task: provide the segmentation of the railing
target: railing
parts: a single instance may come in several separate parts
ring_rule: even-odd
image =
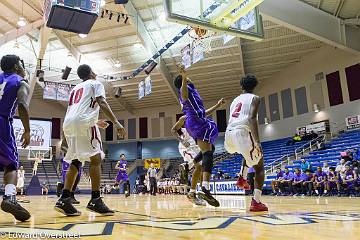
[[[310,151],[314,148],[312,147],[315,146],[319,143],[323,143],[325,141],[326,137],[326,135],[324,135],[317,137],[317,138],[310,141],[300,147],[296,149],[295,150],[294,155],[295,153],[295,159],[299,159],[299,157],[303,156],[306,151]]]
[[[276,168],[281,167],[283,163],[287,160],[288,165],[290,162],[290,160],[291,154],[286,154],[270,163],[269,163],[264,166],[265,170],[265,174],[268,174],[274,172]]]

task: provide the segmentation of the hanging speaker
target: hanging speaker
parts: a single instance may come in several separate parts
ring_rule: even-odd
[[[153,61],[154,62],[151,62],[145,70],[145,72],[148,76],[150,74],[157,65],[157,62]]]
[[[44,82],[44,71],[40,69],[39,68],[36,72],[36,77],[38,77],[39,82]]]
[[[67,80],[72,69],[73,68],[71,68],[67,66],[66,66],[64,70],[63,71],[62,78],[63,80]]]
[[[128,0],[114,0],[115,4],[127,4],[128,2]]]
[[[116,98],[120,98],[122,91],[121,87],[118,87],[115,93],[115,96]]]

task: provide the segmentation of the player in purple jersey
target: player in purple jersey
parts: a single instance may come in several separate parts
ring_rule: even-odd
[[[284,173],[283,172],[281,169],[282,168],[277,168],[276,173],[277,173],[275,178],[276,179],[272,180],[271,184],[273,193],[271,194],[272,196],[277,195],[281,195],[281,191],[279,187],[279,185],[281,181],[283,178]],[[277,192],[278,190],[279,192],[279,193]]]
[[[317,196],[320,196],[322,194],[318,191],[320,190],[323,190],[323,194],[327,194],[327,189],[325,188],[327,181],[327,174],[324,172],[323,172],[321,167],[320,166],[316,168],[318,169],[314,175],[314,186],[315,192]]]
[[[286,195],[286,188],[288,188],[288,191],[289,195],[292,195],[292,186],[293,176],[293,172],[289,171],[289,170],[286,166],[285,168],[285,172],[282,179],[279,184],[279,188],[281,189],[282,195]]]
[[[117,163],[115,167],[118,171],[113,188],[118,188],[121,183],[124,183],[124,187],[125,197],[129,197],[130,195],[131,189],[129,179],[127,173],[127,163],[125,154],[122,154],[120,155],[120,159]]]
[[[175,78],[174,83],[175,87],[180,91],[180,102],[182,107],[182,111],[186,118],[185,123],[185,127],[191,137],[195,140],[203,155],[202,158],[202,171],[203,179],[201,189],[198,193],[198,196],[213,206],[217,207],[221,204],[210,194],[210,181],[213,164],[213,159],[214,149],[213,145],[215,140],[218,135],[218,130],[215,122],[211,119],[206,117],[206,111],[202,100],[195,86],[187,76],[185,69],[181,66],[180,70],[180,74]]]
[[[295,172],[293,176],[292,189],[292,194],[293,192],[294,196],[297,196],[303,193],[303,184],[302,184],[304,180],[303,181],[303,176],[299,168],[295,168]]]
[[[346,191],[347,195],[353,196],[354,194],[355,175],[353,170],[351,169],[349,165],[346,165],[345,168],[345,175],[343,180],[342,181],[342,185],[343,187]]]
[[[302,175],[303,179],[303,193],[307,195],[305,196],[311,196],[313,192],[313,175],[309,169],[306,169],[305,173],[306,174]]]
[[[24,132],[21,139],[21,147],[26,148],[30,142],[30,126],[27,99],[29,91],[29,87],[26,81],[24,80],[25,74],[23,63],[17,55],[7,55],[1,58],[1,69],[4,72],[0,74],[0,168],[4,168],[4,175],[3,179],[5,186],[5,192],[1,206],[2,210],[11,214],[19,221],[27,221],[30,217],[30,213],[16,202],[16,193],[18,161],[18,155],[13,126],[13,117],[17,108],[20,119],[24,127]]]
[[[326,196],[330,195],[330,193],[334,190],[332,189],[337,189],[338,195],[340,195],[340,189],[339,178],[339,174],[336,172],[334,167],[330,167],[329,170],[328,176],[328,180],[326,186],[326,188],[328,192],[326,195]]]

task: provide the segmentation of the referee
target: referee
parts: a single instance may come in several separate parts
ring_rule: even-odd
[[[147,173],[149,178],[150,184],[150,194],[154,196],[156,196],[157,188],[157,183],[156,179],[157,175],[157,170],[158,169],[154,168],[154,164],[152,163],[151,163]]]

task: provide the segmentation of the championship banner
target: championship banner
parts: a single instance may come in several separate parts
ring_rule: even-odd
[[[143,98],[145,95],[145,88],[144,84],[145,85],[144,81],[140,81],[138,85],[138,89],[139,93],[138,94],[138,98],[139,100]]]
[[[29,146],[31,147],[44,148],[48,148],[50,147],[51,139],[51,133],[52,123],[51,121],[39,120],[30,120],[30,142]],[[21,138],[24,131],[24,129],[20,119],[14,119],[13,124],[14,132],[15,134],[16,144],[20,149],[21,147]]]
[[[345,121],[346,121],[347,130],[348,129],[352,129],[359,128],[360,126],[360,115],[356,115],[358,116],[351,116],[347,117]]]
[[[151,94],[152,92],[152,83],[150,75],[149,77],[148,75],[145,79],[145,96],[147,96]]]
[[[189,43],[188,45],[187,45],[182,49],[181,50],[182,61],[181,61],[183,66],[184,66],[185,69],[188,69],[191,65],[192,61],[191,54],[191,48]]]
[[[43,99],[56,100],[57,98],[57,83],[53,82],[44,82],[45,86],[44,85],[43,95]]]
[[[67,84],[58,83],[60,84],[58,84],[57,93],[57,100],[60,101],[69,101],[69,97],[71,89],[71,86]]]
[[[204,59],[204,47],[200,44],[196,44],[198,45],[193,44],[192,50],[193,54],[192,59],[192,63],[194,64]]]
[[[149,159],[144,159],[144,168],[147,169],[149,168],[152,163],[153,163],[155,168],[160,169],[161,165],[161,161],[160,158],[153,158]]]

